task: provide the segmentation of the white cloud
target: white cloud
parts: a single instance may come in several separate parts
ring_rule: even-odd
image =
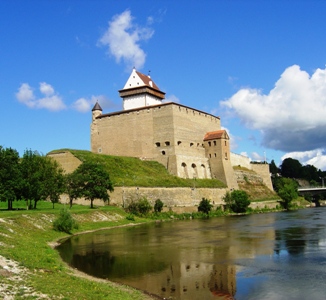
[[[226,130],[227,134],[228,133],[230,140],[230,149],[233,153],[238,147],[237,141],[239,140],[239,138],[232,134],[229,129],[223,126],[221,126],[222,131],[223,130]]]
[[[40,85],[40,92],[47,96],[50,96],[54,94],[54,90],[52,86],[51,85],[46,83],[47,82],[41,82]]]
[[[115,15],[109,23],[109,27],[108,28],[98,42],[99,45],[107,46],[109,47],[108,51],[119,63],[122,59],[127,64],[128,68],[134,67],[138,69],[142,68],[145,62],[146,56],[145,52],[140,47],[139,42],[149,40],[155,32],[150,27],[142,27],[133,23],[133,18],[129,9],[119,15]],[[148,20],[151,24],[154,19],[150,18]]]
[[[66,107],[61,97],[57,94],[55,92],[54,88],[49,84],[45,82],[41,82],[39,89],[40,93],[46,97],[39,97],[37,98],[34,94],[34,90],[30,87],[28,83],[23,83],[19,88],[17,94],[16,92],[16,97],[18,101],[26,105],[31,108],[42,109],[42,108],[47,109],[51,111],[58,111],[66,108]]]
[[[312,165],[316,167],[317,169],[326,170],[326,154],[324,149],[315,149],[315,150],[300,152],[292,152],[284,154],[281,159],[282,161],[287,158],[290,158],[299,160],[301,164],[306,165]]]
[[[78,111],[83,113],[88,112],[92,109],[91,108],[92,103],[88,99],[84,98],[80,98],[74,102],[72,106],[73,108],[74,109]]]
[[[256,152],[252,152],[251,155],[251,159],[254,161],[265,161],[265,159],[264,155],[262,155]]]
[[[163,100],[164,104],[165,103],[169,102],[180,103],[180,99],[174,95],[172,95],[174,94],[170,95]]]
[[[325,147],[326,136],[326,119],[325,115],[326,103],[326,69],[317,69],[311,76],[306,72],[301,70],[299,66],[293,65],[285,70],[271,91],[267,94],[263,94],[261,90],[255,89],[244,88],[240,90],[229,99],[221,102],[221,105],[236,113],[243,123],[250,128],[260,130],[263,137],[262,145],[266,147],[286,152],[301,151],[307,151]]]
[[[94,95],[89,98],[80,98],[77,100],[72,104],[72,108],[80,112],[85,113],[90,112],[93,107],[97,101],[98,101],[103,110],[113,108],[117,107],[116,106],[112,101],[105,96],[103,95],[98,95],[96,96]]]
[[[27,83],[23,83],[19,88],[17,94],[16,92],[16,97],[18,100],[20,102],[28,106],[29,107],[34,107],[35,105],[34,100],[35,98],[33,93],[33,89]]]

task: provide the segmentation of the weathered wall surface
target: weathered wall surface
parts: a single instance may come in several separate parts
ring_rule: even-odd
[[[268,164],[251,164],[252,168],[252,170],[258,174],[262,179],[265,185],[271,190],[273,190],[273,188]]]
[[[239,154],[233,153],[231,152],[230,154],[231,158],[231,162],[232,166],[239,166],[247,168],[250,170],[251,168],[250,159],[247,157]]]
[[[155,160],[161,163],[168,169],[170,173],[180,177],[201,178],[211,178],[210,169],[203,142],[203,139],[206,132],[220,130],[220,120],[219,118],[197,110],[174,103],[164,103],[166,104],[145,107],[109,114],[105,114],[93,119],[91,126],[91,145],[92,152],[97,153],[136,157],[147,159]]]
[[[67,151],[64,151],[55,153],[51,154],[48,154],[49,157],[51,157],[57,161],[64,170],[66,173],[70,173],[74,171],[81,163],[81,161],[74,156],[71,152]]]
[[[140,188],[132,187],[115,187],[114,192],[110,193],[110,205],[115,205],[123,207],[128,206],[131,201],[136,201],[144,197],[146,197],[153,207],[156,200],[159,199],[164,203],[165,208],[169,208],[186,207],[193,207],[198,206],[203,197],[209,199],[214,206],[220,206],[224,204],[222,199],[228,189],[213,189],[203,188],[199,189],[195,188],[148,188],[138,187]],[[90,201],[82,199],[74,200],[74,203],[85,205],[90,205]],[[63,203],[69,203],[69,199],[67,195],[63,195],[60,201]],[[102,206],[106,204],[100,200],[94,200],[94,205]]]

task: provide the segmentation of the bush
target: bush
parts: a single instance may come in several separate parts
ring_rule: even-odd
[[[249,196],[248,195],[245,191],[239,190],[235,190],[231,192],[232,193],[227,192],[223,199],[224,199],[225,202],[228,209],[232,211],[237,213],[241,213],[246,212],[247,209],[250,204]]]
[[[207,198],[202,198],[202,199],[198,207],[198,212],[202,212],[206,214],[208,214],[213,206],[214,205],[210,204],[210,200],[206,199]]]
[[[62,232],[65,232],[70,234],[72,229],[78,229],[78,225],[76,221],[74,220],[69,211],[65,208],[61,209],[59,216],[54,222],[53,225],[54,230]]]
[[[133,214],[128,214],[126,217],[127,220],[131,221],[135,221],[135,218]]]
[[[130,213],[136,215],[146,215],[152,208],[152,207],[146,197],[141,198],[138,202],[132,201],[128,206],[126,210]]]
[[[161,212],[163,208],[163,202],[159,199],[158,198],[155,202],[154,209],[155,212]]]
[[[145,215],[152,209],[152,207],[146,197],[143,198],[138,201],[138,210],[140,214]]]

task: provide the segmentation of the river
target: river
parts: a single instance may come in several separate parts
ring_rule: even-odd
[[[271,213],[197,220],[162,222],[100,231],[74,236],[66,240],[57,248],[63,260],[73,267],[94,276],[129,285],[167,299],[288,299],[325,299],[326,295],[326,207],[320,207],[287,212]]]

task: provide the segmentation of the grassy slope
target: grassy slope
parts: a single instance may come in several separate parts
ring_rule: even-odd
[[[148,299],[151,298],[131,288],[99,280],[95,281],[76,276],[61,260],[56,250],[50,247],[49,243],[68,235],[52,230],[52,222],[57,216],[62,205],[56,204],[55,209],[51,209],[52,203],[40,202],[37,210],[25,211],[20,210],[8,212],[3,210],[5,206],[1,204],[0,219],[0,255],[17,262],[26,269],[20,274],[21,280],[14,278],[14,274],[7,271],[0,266],[0,298],[4,298],[4,293],[15,294],[15,299],[39,299],[41,294],[47,295],[47,299]],[[80,224],[79,232],[107,227],[123,225],[130,223],[125,217],[125,213],[119,208],[106,206],[93,210],[83,206],[74,205],[72,211],[74,217]],[[138,223],[145,221],[137,218]]]
[[[90,161],[99,163],[104,165],[109,174],[114,186],[128,186],[151,187],[193,187],[195,184],[198,188],[202,187],[213,188],[223,188],[226,186],[221,181],[214,179],[196,179],[195,181],[192,179],[183,179],[169,174],[163,165],[155,161],[144,161],[137,158],[106,155],[102,154],[95,154],[89,151],[64,149],[64,150],[69,151],[75,156],[82,161]],[[49,153],[54,153],[63,150],[55,150]]]

